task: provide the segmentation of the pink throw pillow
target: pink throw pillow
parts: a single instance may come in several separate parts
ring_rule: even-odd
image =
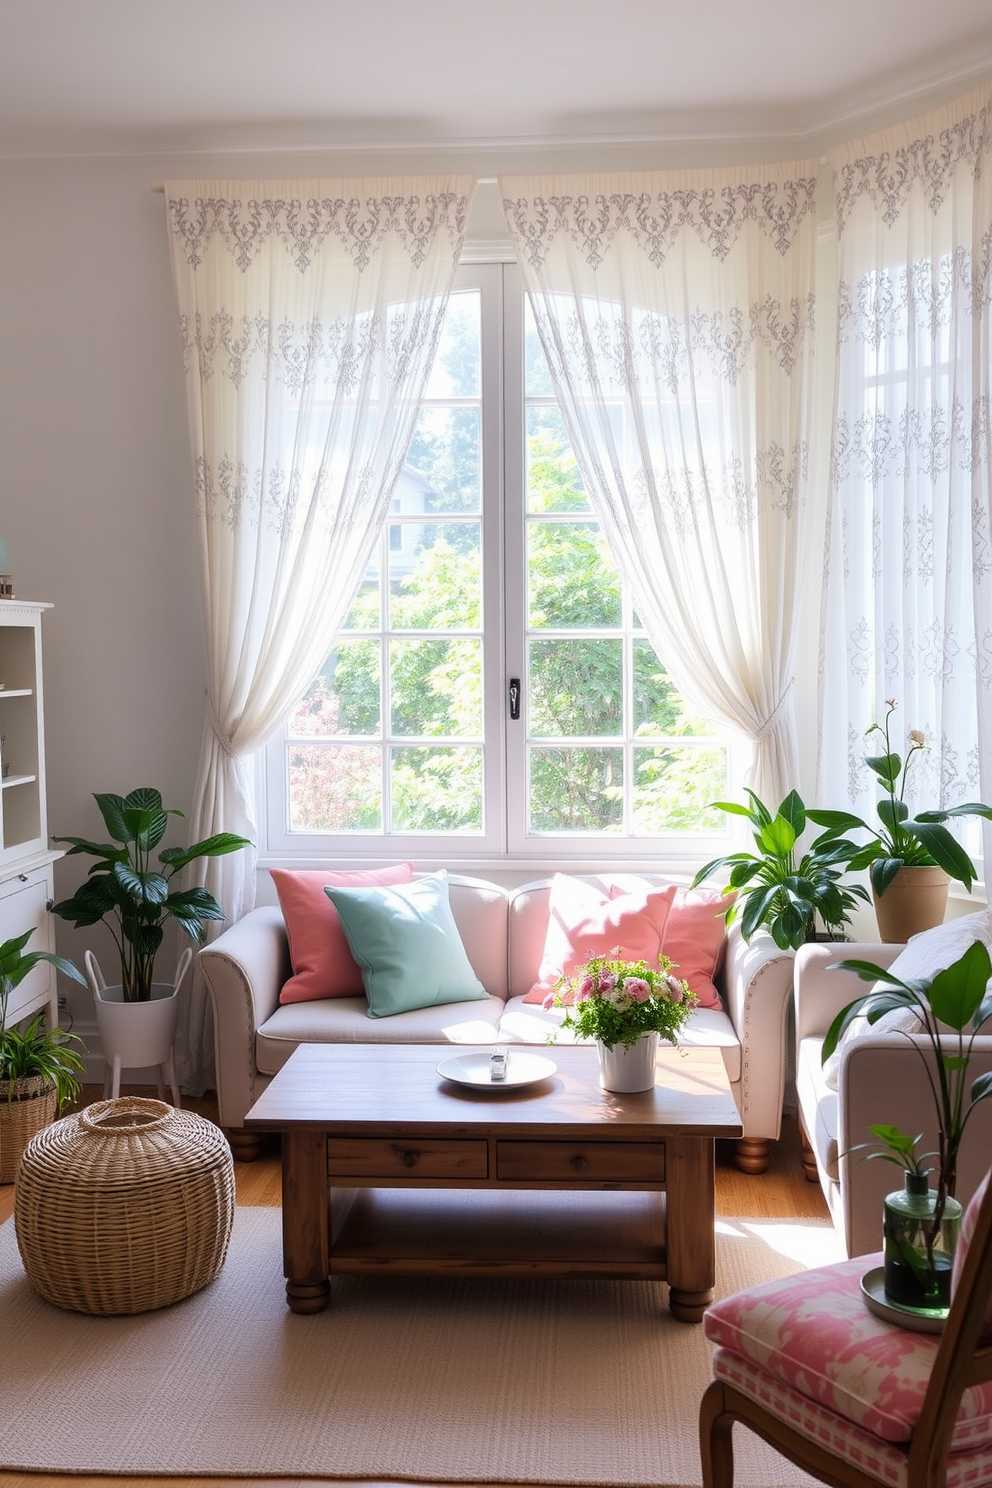
[[[541,1003],[562,975],[568,975],[591,957],[608,955],[616,951],[622,959],[658,962],[669,912],[676,893],[676,886],[654,887],[610,897],[600,888],[572,876],[558,874],[553,877],[549,897],[549,920],[538,978],[526,995],[525,1002]]]
[[[677,976],[687,981],[701,1008],[722,1009],[722,1003],[714,983],[714,976],[725,942],[726,933],[725,916],[733,898],[715,889],[693,889],[679,887],[675,896],[664,933],[662,949],[674,964]]]
[[[338,912],[324,892],[325,887],[361,887],[410,883],[413,877],[412,863],[405,863],[380,869],[336,871],[270,869],[286,925],[293,973],[281,990],[280,1003],[364,995],[362,975],[348,945]]]

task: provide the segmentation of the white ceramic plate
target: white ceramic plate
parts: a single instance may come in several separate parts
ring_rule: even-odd
[[[891,1303],[886,1299],[884,1291],[884,1268],[878,1267],[868,1271],[861,1279],[861,1289],[867,1306],[874,1315],[897,1326],[910,1330],[928,1333],[939,1333],[942,1329],[947,1315],[946,1311],[934,1310],[918,1311]]]
[[[528,1052],[511,1049],[507,1051],[506,1077],[500,1081],[493,1081],[490,1074],[490,1051],[473,1052],[445,1059],[437,1065],[437,1072],[443,1077],[461,1085],[476,1088],[482,1087],[495,1091],[516,1088],[540,1082],[556,1072],[557,1065],[548,1058]]]

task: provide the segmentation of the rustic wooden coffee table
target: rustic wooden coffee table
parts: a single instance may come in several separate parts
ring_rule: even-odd
[[[554,1075],[533,1085],[494,1092],[455,1085],[436,1073],[441,1059],[470,1051],[434,1045],[301,1045],[248,1112],[246,1126],[282,1135],[283,1254],[288,1305],[297,1313],[318,1312],[328,1305],[332,1274],[601,1277],[667,1281],[671,1313],[681,1321],[697,1323],[712,1300],[715,1276],[714,1141],[741,1136],[740,1121],[719,1050],[660,1048],[655,1089],[625,1096],[602,1091],[594,1048],[568,1046],[537,1050],[510,1046],[511,1069],[514,1052],[544,1053],[558,1066]]]

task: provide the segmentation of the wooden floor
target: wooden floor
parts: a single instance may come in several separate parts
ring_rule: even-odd
[[[794,1119],[785,1119],[780,1143],[773,1144],[771,1165],[766,1173],[757,1177],[741,1174],[733,1165],[733,1143],[717,1143],[716,1204],[718,1215],[745,1218],[827,1218],[826,1206],[818,1185],[808,1183],[803,1176],[798,1133]],[[237,1488],[241,1485],[255,1485],[264,1480],[228,1478],[146,1478],[103,1476],[26,1474],[0,1471],[0,1488]],[[251,1206],[279,1204],[280,1174],[276,1143],[265,1147],[257,1163],[235,1163],[238,1203]],[[188,1107],[213,1120],[218,1115],[214,1097],[187,1100]],[[0,1191],[0,1223],[13,1213],[13,1186],[1,1186]],[[264,1479],[272,1488],[296,1488],[297,1484],[314,1480]],[[102,1098],[102,1089],[88,1086],[83,1092],[82,1105]],[[152,1089],[129,1087],[137,1094],[155,1095]],[[393,1484],[365,1484],[363,1488],[393,1488]],[[343,1480],[332,1480],[342,1488],[350,1488]]]

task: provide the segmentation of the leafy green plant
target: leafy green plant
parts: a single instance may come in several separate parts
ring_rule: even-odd
[[[582,1039],[597,1039],[611,1050],[617,1043],[630,1048],[643,1033],[656,1032],[672,1044],[697,1002],[687,983],[675,977],[671,960],[662,955],[653,967],[643,960],[627,961],[613,957],[592,957],[569,976],[561,978],[544,1002],[545,1008],[564,1007],[563,1026],[577,1032]]]
[[[39,962],[47,962],[84,986],[86,980],[72,962],[67,959],[45,951],[24,951],[33,931],[29,931],[0,944],[0,1081],[8,1081],[7,1100],[13,1102],[16,1081],[27,1078],[41,1077],[55,1084],[58,1110],[78,1095],[81,1087],[77,1076],[85,1068],[77,1046],[84,1047],[78,1036],[56,1028],[48,1029],[41,1014],[32,1019],[26,1028],[7,1027],[7,1009],[10,994]]]
[[[889,1011],[909,1009],[919,1020],[922,1045],[916,1044],[935,1110],[938,1130],[936,1202],[931,1229],[938,1234],[948,1196],[955,1197],[958,1155],[965,1130],[976,1106],[992,1095],[992,1071],[979,1075],[967,1090],[968,1070],[975,1037],[992,1018],[992,991],[988,991],[992,962],[986,945],[976,939],[958,960],[929,979],[902,980],[885,968],[858,959],[835,962],[832,968],[849,971],[873,984],[870,991],[848,1004],[836,1017],[824,1040],[822,1058],[828,1059],[852,1020],[862,1012],[872,1026]],[[921,1171],[915,1160],[915,1140],[894,1128],[873,1128],[873,1133],[899,1158],[911,1149],[914,1155],[914,1171]],[[932,1054],[932,1067],[924,1052],[927,1047]]]
[[[222,856],[250,845],[247,838],[222,832],[186,848],[172,847],[158,853],[156,865],[151,857],[166,833],[169,816],[184,816],[180,810],[163,808],[160,791],[141,787],[122,797],[111,793],[94,795],[112,842],[101,843],[74,836],[54,838],[57,842],[71,844],[67,855],[88,854],[96,859],[86,880],[71,897],[54,905],[54,912],[82,929],[102,921],[111,931],[120,955],[124,1001],[150,1001],[155,958],[163,940],[163,927],[171,918],[199,945],[205,938],[205,920],[223,920],[224,912],[213,895],[200,885],[184,890],[171,888],[175,875],[199,858]]]
[[[865,756],[865,762],[885,792],[876,805],[881,827],[878,831],[858,817],[844,811],[809,811],[811,821],[840,833],[861,829],[871,834],[871,841],[859,847],[850,864],[852,871],[868,868],[875,893],[880,898],[903,866],[939,866],[953,879],[963,883],[970,893],[977,874],[970,856],[943,823],[954,817],[979,816],[992,821],[992,808],[980,803],[967,803],[945,810],[924,810],[911,817],[904,797],[909,769],[913,758],[928,745],[920,730],[909,730],[909,746],[905,759],[891,748],[890,725],[896,702],[888,699],[883,724],[872,723],[865,737],[878,733],[884,741],[884,754]]]
[[[738,918],[746,941],[763,925],[781,949],[796,949],[815,936],[817,915],[828,931],[840,935],[858,901],[869,898],[861,885],[840,882],[858,848],[842,836],[843,824],[831,825],[803,850],[798,845],[809,820],[818,820],[793,789],[785,798],[774,815],[751,790],[747,790],[750,806],[729,802],[714,802],[715,809],[746,818],[751,824],[757,852],[740,851],[715,859],[699,870],[693,881],[693,888],[720,870],[730,875],[724,892],[735,897],[725,916],[728,925]]]

